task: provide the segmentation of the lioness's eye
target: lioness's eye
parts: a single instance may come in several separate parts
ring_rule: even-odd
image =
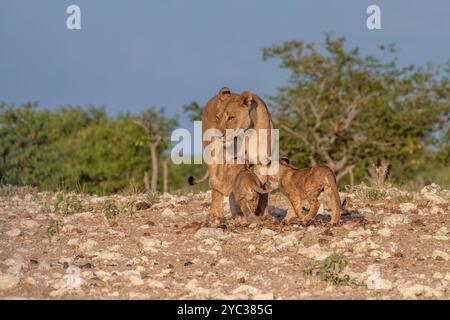
[[[228,119],[228,121],[230,121],[234,119],[236,117],[234,116],[229,116]]]

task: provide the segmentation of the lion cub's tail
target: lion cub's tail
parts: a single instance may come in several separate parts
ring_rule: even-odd
[[[265,194],[269,193],[275,189],[270,186],[270,184],[268,187],[267,182],[264,186],[264,188],[262,188],[256,185],[253,185],[252,188],[255,191],[260,194]]]
[[[192,176],[189,176],[188,178],[188,182],[191,186],[203,182],[208,179],[209,175],[209,173],[210,172],[206,171],[205,175],[199,180]]]

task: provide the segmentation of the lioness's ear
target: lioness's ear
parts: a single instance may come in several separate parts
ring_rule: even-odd
[[[231,94],[231,90],[227,87],[222,87],[224,88],[221,88],[218,94],[219,99],[222,101],[223,101],[228,98]]]
[[[245,107],[250,107],[253,101],[253,96],[251,92],[250,92],[247,91],[240,94],[240,98],[242,102]]]
[[[290,164],[289,159],[287,158],[282,158],[280,161],[280,163]]]

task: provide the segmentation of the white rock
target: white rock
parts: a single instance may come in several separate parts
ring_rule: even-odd
[[[444,210],[442,208],[435,206],[431,208],[430,211],[431,214],[444,214]]]
[[[144,284],[144,282],[141,278],[140,276],[132,275],[131,275],[127,278],[129,285],[135,286],[139,286]]]
[[[420,192],[424,198],[435,204],[446,204],[447,202],[446,200],[439,195],[442,191],[441,187],[435,183],[431,183],[433,184],[424,187]]]
[[[417,205],[412,203],[403,203],[398,207],[400,207],[400,211],[404,214],[413,213],[411,212],[417,210]]]
[[[435,259],[442,259],[446,261],[449,261],[450,257],[449,254],[443,251],[439,250],[434,250],[432,254],[432,258]]]
[[[96,259],[107,260],[112,260],[120,258],[121,256],[119,253],[110,251],[108,250],[103,250],[103,251],[96,253]]]
[[[223,229],[217,228],[201,228],[196,232],[195,237],[198,238],[207,237],[212,238],[225,239],[229,238],[233,236],[233,234],[229,233],[225,233]]]
[[[233,294],[242,293],[253,295],[255,295],[260,294],[260,290],[254,287],[247,285],[241,285],[241,286],[237,288],[232,291]]]
[[[374,250],[379,249],[380,246],[375,243],[371,240],[370,239],[358,243],[354,245],[353,250],[354,253],[361,254]]]
[[[405,224],[410,222],[408,217],[404,215],[400,214],[394,214],[387,216],[383,219],[383,223],[389,226],[393,227],[393,226]]]
[[[84,242],[85,243],[80,244],[79,249],[82,253],[88,256],[92,256],[95,252],[95,247],[97,246],[97,242],[91,239],[88,240]]]
[[[274,231],[270,229],[265,228],[260,231],[260,235],[267,237],[272,237],[276,235],[277,233]]]
[[[165,282],[160,281],[156,280],[148,280],[145,284],[151,288],[161,289],[165,289],[169,288],[169,285]]]
[[[26,283],[32,286],[34,286],[38,283],[37,282],[34,278],[30,277],[28,277],[23,281]]]
[[[248,250],[250,254],[254,253],[256,250],[256,246],[252,244],[248,246]]]
[[[17,286],[20,280],[20,279],[18,276],[10,274],[4,273],[0,273],[0,291],[7,290],[11,289]]]
[[[141,237],[139,241],[141,245],[144,252],[158,252],[161,247],[167,247],[169,244],[169,242],[160,240],[161,239],[153,239],[146,237]]]
[[[79,245],[79,239],[77,238],[71,238],[73,239],[69,239],[67,243],[68,246],[75,246],[75,247]]]
[[[369,230],[365,230],[364,228],[360,227],[356,230],[348,232],[348,237],[351,238],[357,238],[366,236],[370,236],[371,235],[371,231]]]
[[[386,237],[387,238],[391,236],[392,234],[392,233],[391,229],[390,229],[386,227],[384,228],[383,228],[379,230],[378,230],[377,234],[383,237]]]
[[[329,252],[322,250],[319,244],[315,244],[315,245],[308,247],[302,247],[298,250],[298,254],[300,254],[306,257],[319,261],[326,259],[327,257],[331,255],[331,252]]]
[[[277,249],[280,250],[286,248],[293,247],[297,246],[299,241],[297,233],[293,232],[294,233],[275,235],[273,238],[275,242],[277,245]]]
[[[274,294],[272,293],[260,293],[262,294],[257,294],[252,297],[256,300],[273,300],[274,298]]]
[[[39,223],[36,223],[38,222],[32,220],[26,219],[27,220],[22,220],[21,222],[21,226],[28,229],[34,229],[38,227],[39,227]]]
[[[111,274],[108,272],[102,271],[104,270],[94,271],[94,275],[102,281],[105,282],[109,281],[111,277]]]
[[[174,211],[169,208],[165,208],[161,214],[164,217],[174,217],[175,215]]]
[[[46,220],[47,218],[47,216],[43,214],[39,214],[35,216],[35,219],[41,221]]]
[[[380,289],[382,290],[391,291],[393,289],[393,285],[392,282],[386,279],[381,279],[380,282]]]
[[[24,200],[27,202],[32,202],[34,200],[34,196],[31,194],[27,194],[24,196]]]
[[[420,296],[429,297],[427,298],[436,297],[442,297],[443,293],[428,286],[420,284],[413,284],[415,285],[398,287],[398,289],[402,295],[406,298],[415,298]]]
[[[21,230],[17,228],[13,228],[15,229],[12,229],[6,232],[6,235],[10,237],[16,237],[20,235],[21,234]]]

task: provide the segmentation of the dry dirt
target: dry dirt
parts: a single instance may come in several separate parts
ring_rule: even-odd
[[[340,194],[343,198],[347,197],[349,215],[344,216],[339,226],[328,226],[326,210],[307,228],[281,219],[289,205],[283,195],[270,194],[271,217],[259,225],[248,225],[240,218],[231,218],[226,209],[224,222],[207,226],[205,222],[209,208],[210,194],[167,195],[156,198],[144,195],[99,197],[95,196],[40,193],[27,189],[21,189],[0,197],[0,297],[6,299],[292,299],[448,299],[450,278],[450,192],[433,184],[416,193],[408,193],[389,188],[381,200],[364,200],[354,194]],[[304,274],[310,265],[315,264],[319,270],[325,259],[335,252],[349,263],[341,273],[334,273],[337,277],[348,280],[340,284],[324,281],[315,272]]]

